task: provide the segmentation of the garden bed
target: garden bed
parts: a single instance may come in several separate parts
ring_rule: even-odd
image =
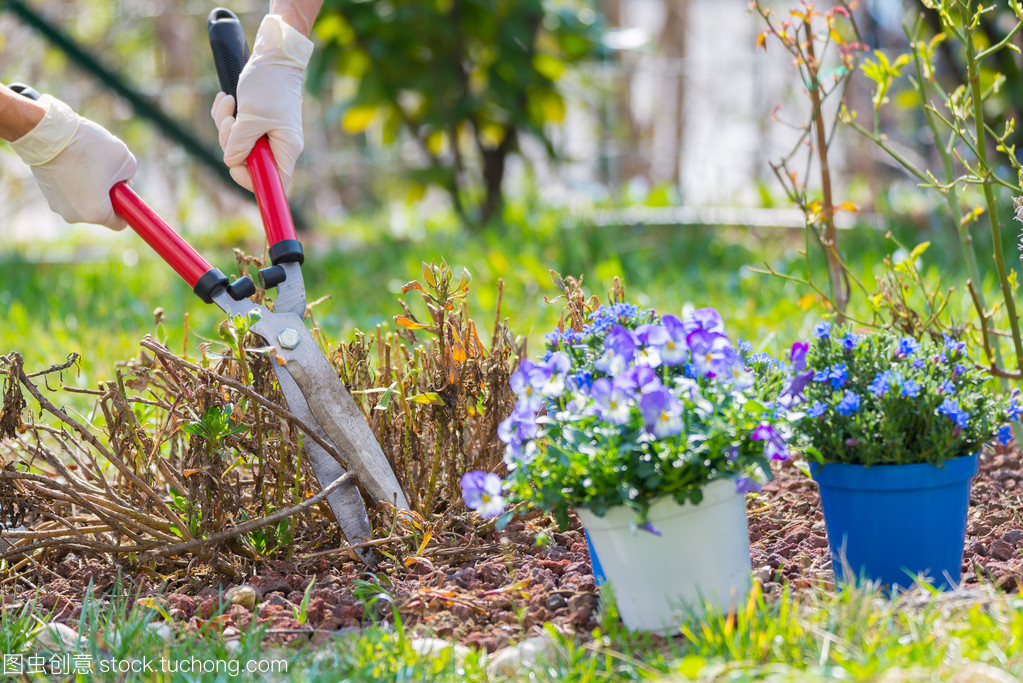
[[[228,582],[200,565],[164,576],[155,568],[118,567],[68,554],[5,586],[4,606],[36,600],[41,614],[71,626],[77,625],[83,599],[90,583],[98,596],[106,596],[118,583],[135,595],[151,598],[182,631],[246,629],[255,622],[264,626],[269,643],[297,645],[343,637],[378,621],[392,621],[396,609],[406,630],[434,635],[490,652],[537,633],[546,621],[581,639],[589,639],[598,623],[598,591],[592,575],[582,532],[576,527],[561,533],[543,516],[512,523],[501,532],[473,533],[473,518],[466,517],[451,526],[463,530],[440,541],[421,557],[410,557],[397,566],[387,559],[369,576],[364,567],[335,553],[300,562],[264,560],[245,583],[253,590],[230,591],[238,582]],[[775,464],[775,479],[748,502],[753,570],[768,595],[777,595],[785,582],[796,589],[831,583],[830,558],[815,484],[790,462]],[[1017,483],[1023,480],[1023,460],[1019,451],[1004,448],[984,453],[973,489],[963,569],[964,584],[990,583],[1008,592],[1017,592],[1023,577],[1023,524],[1013,511],[1019,505]]]

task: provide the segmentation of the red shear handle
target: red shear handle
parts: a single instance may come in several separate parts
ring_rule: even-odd
[[[193,289],[207,303],[212,303],[212,297],[218,289],[227,286],[228,280],[218,269],[214,268],[179,235],[124,182],[119,182],[110,189],[110,198],[115,212],[125,220]]]
[[[270,262],[275,265],[287,262],[303,263],[304,257],[302,247],[296,236],[294,225],[280,176],[267,137],[263,136],[258,140],[248,156],[246,164],[253,181],[254,190],[269,248]],[[237,86],[240,75],[250,55],[241,23],[236,15],[228,9],[221,7],[213,10],[208,17],[208,34],[219,80],[224,93],[237,97]]]
[[[291,261],[303,262],[303,252],[297,236],[280,175],[267,137],[263,136],[255,144],[247,159],[247,167],[253,180],[254,192],[260,212],[268,243],[270,260],[274,264]]]

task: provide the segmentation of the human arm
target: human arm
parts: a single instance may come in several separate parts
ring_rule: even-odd
[[[303,36],[309,37],[314,22],[323,4],[323,0],[271,0],[268,14],[276,14],[281,16],[288,25],[301,32]]]
[[[114,212],[109,196],[110,189],[118,182],[131,179],[137,167],[136,160],[123,142],[101,126],[76,114],[68,105],[49,95],[44,95],[36,102],[15,93],[8,88],[0,86],[0,135],[29,166],[50,208],[68,221],[101,224],[115,230],[123,229],[126,223]]]
[[[217,126],[225,163],[230,167],[232,178],[251,191],[253,185],[245,163],[255,142],[267,134],[283,183],[287,186],[303,146],[301,111],[303,76],[314,46],[308,37],[323,0],[271,0],[269,13],[264,17],[254,42],[252,53],[239,78],[237,88],[237,107],[235,98],[223,93],[218,94],[211,113]]]
[[[30,131],[41,121],[46,111],[44,107],[35,102],[20,95],[4,85],[0,84],[0,138],[8,142],[18,139]]]

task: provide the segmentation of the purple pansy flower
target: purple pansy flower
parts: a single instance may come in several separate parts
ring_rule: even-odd
[[[694,310],[688,313],[685,317],[683,323],[685,327],[687,334],[691,334],[697,330],[702,330],[720,334],[724,334],[725,330],[723,320],[719,312],[712,308],[707,307]]]
[[[632,361],[635,356],[638,345],[638,341],[630,330],[620,325],[615,325],[607,335],[604,342],[604,356],[594,364],[597,369],[609,375],[615,375],[622,371]]]
[[[518,398],[519,405],[525,410],[535,412],[541,409],[543,405],[543,389],[552,373],[551,369],[545,366],[533,363],[527,359],[523,359],[518,370],[511,375],[510,386]]]
[[[693,360],[699,373],[704,376],[717,378],[731,376],[734,354],[728,336],[702,329],[698,329],[690,333],[687,337],[687,343],[693,353]]]
[[[503,496],[503,482],[498,475],[477,470],[464,474],[460,481],[464,501],[467,507],[474,510],[483,518],[491,518],[499,515],[504,511],[505,503]]]
[[[519,445],[536,437],[538,432],[537,417],[535,412],[517,407],[513,412],[498,425],[498,435],[503,443]]]
[[[659,439],[679,434],[683,426],[681,418],[683,405],[672,393],[663,387],[645,394],[642,398],[639,405],[644,421],[645,429]]]
[[[779,396],[779,404],[786,408],[790,408],[794,405],[804,402],[806,399],[804,392],[806,387],[814,376],[814,372],[810,370],[794,376],[788,385]]]
[[[751,493],[758,493],[762,490],[762,486],[758,480],[753,477],[745,475],[739,475],[736,479],[736,492],[740,494]]]
[[[590,393],[599,410],[601,416],[615,424],[623,424],[628,421],[630,412],[629,394],[618,383],[606,378],[600,378],[595,380],[591,388]]]
[[[689,358],[689,350],[686,341],[687,334],[684,325],[680,319],[675,316],[669,314],[662,316],[662,323],[667,334],[667,338],[658,350],[663,365],[674,366],[685,363]]]
[[[753,440],[761,440],[765,442],[764,447],[764,456],[772,460],[784,460],[788,458],[789,453],[785,439],[772,425],[761,423],[753,432],[750,438]]]
[[[793,344],[790,353],[790,364],[793,373],[800,373],[806,368],[806,356],[810,345],[806,342],[797,342]]]
[[[645,366],[637,366],[622,374],[615,378],[614,383],[624,391],[634,394],[642,394],[662,386],[661,382],[657,374],[651,367]]]

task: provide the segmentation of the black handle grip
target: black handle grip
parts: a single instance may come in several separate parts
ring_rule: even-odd
[[[208,29],[209,39],[222,92],[236,97],[238,79],[250,53],[246,41],[244,31],[239,20],[235,14],[226,8],[215,8],[208,17]]]
[[[41,95],[39,92],[30,86],[22,83],[11,83],[8,87],[14,92],[32,100],[36,100],[40,99]]]

